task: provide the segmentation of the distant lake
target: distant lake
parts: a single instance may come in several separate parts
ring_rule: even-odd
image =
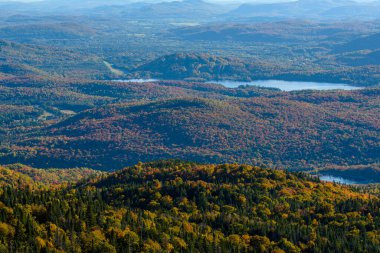
[[[365,181],[356,181],[354,180],[341,177],[334,176],[330,175],[322,175],[318,178],[320,178],[320,180],[328,182],[332,182],[349,185],[356,184],[368,184],[373,183],[369,180]]]
[[[344,90],[351,90],[360,89],[360,87],[353,86],[346,84],[333,83],[313,82],[286,81],[280,80],[260,80],[248,82],[234,81],[224,81],[210,81],[206,83],[220,84],[228,88],[236,88],[243,85],[243,86],[247,85],[254,86],[272,88],[277,88],[283,91],[287,91],[306,90],[310,89],[313,90],[333,90],[337,89]],[[114,80],[115,82],[138,83],[142,83],[155,82],[160,81],[160,79],[128,79],[124,80]]]
[[[155,82],[160,80],[156,79],[128,79],[126,80],[114,80],[115,82],[119,82],[134,83],[142,83]]]
[[[358,87],[352,86],[345,84],[332,83],[312,82],[285,81],[281,80],[259,80],[250,82],[232,81],[211,81],[207,83],[217,83],[229,88],[236,88],[242,85],[246,85],[263,87],[272,88],[277,88],[283,91],[288,91],[305,90],[309,89],[314,90],[332,90],[337,89],[346,90],[350,90],[361,89]]]

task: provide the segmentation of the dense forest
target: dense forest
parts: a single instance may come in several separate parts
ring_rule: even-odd
[[[0,189],[0,252],[379,252],[380,200],[376,196],[357,192],[354,188],[319,182],[319,179],[303,173],[292,173],[243,165],[203,165],[174,161],[164,161],[155,163],[139,164],[114,173],[99,175],[75,184],[45,189],[29,187],[26,185],[22,188],[8,184]]]
[[[153,77],[167,79],[182,79],[187,78],[200,80],[227,79],[247,80],[274,79],[349,83],[358,86],[373,86],[379,84],[378,43],[380,24],[378,20],[340,21],[276,20],[269,22],[263,17],[264,21],[246,21],[232,22],[223,18],[212,21],[199,17],[194,17],[194,10],[221,9],[226,8],[199,1],[186,1],[147,7],[143,11],[129,5],[127,9],[107,7],[101,15],[98,9],[89,9],[80,14],[56,16],[53,20],[49,14],[22,13],[11,15],[12,11],[0,14],[0,77],[23,76],[108,80],[123,78],[144,77]],[[168,20],[169,14],[167,8],[182,12],[191,13],[194,19],[174,17]],[[153,14],[148,18],[149,11],[155,13],[161,17],[156,19]],[[187,63],[183,65],[183,55],[187,56]],[[161,66],[157,64],[163,60],[167,61]]]
[[[338,166],[351,167],[362,165],[377,170],[375,165],[379,163],[379,90],[374,88],[354,91],[315,91],[281,92],[277,90],[242,86],[235,89],[229,89],[220,85],[169,81],[142,84],[132,83],[69,83],[65,85],[47,84],[43,86],[44,94],[33,84],[27,86],[18,84],[10,85],[8,93],[3,93],[5,103],[14,103],[14,113],[10,114],[1,126],[4,130],[0,160],[3,164],[20,162],[39,167],[74,167],[79,166],[100,169],[118,169],[135,163],[170,158],[177,158],[195,161],[220,163],[231,162],[246,163],[295,170],[331,169]],[[13,91],[19,94],[15,100]],[[34,120],[37,113],[39,120]]]
[[[93,176],[98,176],[103,175],[103,172],[93,170],[85,168],[61,169],[37,169],[27,166],[20,164],[11,164],[13,165],[0,166],[0,187],[6,187],[11,186],[15,188],[22,189],[28,188],[31,189],[46,189],[58,187],[65,185],[73,184],[81,180],[83,180]]]
[[[135,68],[129,68],[127,78],[155,78],[167,80],[194,80],[198,81],[219,80],[249,81],[273,79],[295,81],[309,81],[320,82],[345,83],[360,86],[373,86],[379,84],[380,72],[380,68],[376,58],[378,51],[370,52],[356,52],[339,57],[339,60],[346,63],[351,66],[338,70],[334,69],[330,70],[322,70],[305,71],[305,69],[294,69],[290,70],[286,67],[267,64],[258,61],[252,62],[234,58],[228,58],[205,54],[184,53],[180,53],[162,56],[150,62],[141,65]]]
[[[380,1],[302,0],[267,4],[193,0],[80,0],[0,1],[0,253],[130,253],[134,252],[167,253],[175,252],[204,253],[380,253]],[[290,88],[272,88],[248,85],[252,81],[290,84]],[[336,180],[353,185],[325,182]],[[221,84],[237,80],[236,85]]]

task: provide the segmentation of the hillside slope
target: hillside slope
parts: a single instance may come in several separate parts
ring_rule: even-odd
[[[124,104],[115,104],[86,111],[16,142],[12,148],[12,155],[3,154],[1,161],[12,162],[12,159],[37,166],[81,166],[97,168],[119,168],[125,164],[169,158],[177,158],[196,161],[217,163],[231,161],[270,165],[294,170],[307,169],[338,165],[366,165],[376,163],[379,152],[379,125],[378,89],[349,92],[309,92],[281,93],[273,96],[242,99],[231,99],[223,101],[207,99],[172,99],[150,103]]]
[[[113,75],[105,65],[100,57],[57,47],[51,46],[46,46],[22,44],[3,40],[0,40],[0,74],[2,73],[22,78],[30,76],[34,77],[43,78],[43,77],[53,79],[57,77],[64,77],[69,76],[72,78],[94,78],[98,79],[111,78]],[[16,34],[15,36],[21,36]]]
[[[59,251],[66,252],[216,252],[379,252],[379,210],[380,202],[377,197],[357,193],[346,187],[325,183],[304,174],[296,174],[242,165],[200,165],[189,163],[167,161],[158,163],[140,164],[109,175],[88,181],[71,188],[48,191],[32,191],[9,188],[5,191],[0,191],[0,248],[2,252],[9,252],[6,245],[12,245],[17,252]]]
[[[354,19],[376,19],[380,17],[379,11],[380,5],[378,1],[360,3],[355,1],[329,0],[322,0],[317,2],[309,0],[300,0],[296,1],[287,1],[276,3],[268,3],[258,4],[252,3],[244,4],[224,15],[227,18],[231,20],[266,20],[269,18],[277,20],[278,19],[289,19],[334,20],[342,20],[351,18]]]
[[[342,45],[337,46],[336,51],[339,52],[346,52],[364,50],[379,50],[380,48],[379,42],[380,38],[380,33],[379,33],[359,38],[357,38]]]
[[[151,76],[168,80],[175,79],[195,79],[212,80],[221,79],[244,80],[250,80],[252,76],[254,69],[253,65],[245,63],[241,60],[204,54],[178,53],[177,54],[165,55],[138,67],[132,71],[132,75],[138,76]]]
[[[26,166],[19,164],[0,166],[0,187],[8,187],[36,189],[43,189],[56,186],[68,184],[68,183],[73,184],[81,180],[86,179],[92,176],[97,176],[102,175],[102,172],[96,171],[89,169],[85,168],[67,169],[37,169]]]
[[[300,81],[342,83],[351,84],[355,86],[374,86],[379,84],[380,66],[361,66],[360,62],[336,69],[322,69],[318,68],[306,70],[303,68],[289,70],[284,62],[279,62],[275,64],[270,64],[264,61],[250,61],[242,60],[237,58],[223,57],[213,55],[196,53],[177,53],[162,56],[136,67],[128,69],[128,78],[153,78],[167,80],[191,80],[202,81],[225,80],[238,80],[242,81],[263,80],[277,80]],[[335,55],[337,61],[342,62],[342,55]]]

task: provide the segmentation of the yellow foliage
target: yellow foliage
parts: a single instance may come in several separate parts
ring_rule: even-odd
[[[10,225],[9,224],[0,222],[0,237],[13,237],[15,234],[15,229]]]
[[[187,246],[186,242],[182,239],[178,237],[174,237],[173,239],[173,243],[177,248],[186,249],[187,247]]]
[[[186,222],[183,222],[183,228],[186,233],[193,233],[193,229],[192,225],[188,222],[184,221]]]
[[[149,238],[146,242],[145,244],[144,242],[143,252],[150,252],[152,253],[157,252],[161,252],[162,249],[159,243],[150,239]]]
[[[234,245],[236,246],[234,247],[243,248],[249,246],[246,244],[246,240],[245,240],[241,237],[238,235],[234,234],[229,236],[228,235],[228,240]],[[247,239],[246,237],[245,239]]]
[[[47,244],[45,240],[38,236],[35,238],[36,242],[36,243],[39,249],[47,248],[46,247]]]
[[[244,205],[242,206],[246,205],[247,201],[246,197],[243,195],[239,195],[238,200],[240,205]]]
[[[179,234],[181,230],[179,226],[174,226],[170,228],[170,231],[174,234],[178,235]]]
[[[277,248],[273,250],[272,249],[271,253],[286,253],[284,250]]]
[[[101,230],[97,229],[95,231],[94,229],[91,233],[91,234],[95,239],[103,241],[107,239],[106,238],[104,234]]]

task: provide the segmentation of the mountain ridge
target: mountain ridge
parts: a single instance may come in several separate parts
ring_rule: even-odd
[[[311,96],[301,93],[289,95],[279,95],[272,97],[261,97],[223,101],[205,99],[183,98],[144,103],[139,105],[123,104],[116,104],[89,110],[78,114],[62,122],[35,133],[30,137],[15,142],[13,148],[21,153],[15,156],[22,161],[40,166],[46,163],[57,167],[61,164],[100,168],[108,164],[115,168],[120,168],[123,164],[141,161],[175,158],[205,162],[211,161],[221,163],[229,160],[257,164],[261,163],[286,168],[302,169],[321,168],[325,166],[364,163],[373,163],[376,159],[378,137],[377,132],[376,107],[363,114],[356,112],[357,103],[351,92],[337,92],[334,97],[319,92]],[[359,101],[367,101],[368,105],[376,103],[375,95],[365,95],[366,91],[356,91]],[[30,153],[30,149],[37,150],[38,155],[24,161],[22,156],[23,152]],[[362,136],[365,144],[355,141],[358,135]],[[1,159],[3,161],[12,158],[5,153]],[[71,156],[79,151],[83,156]],[[356,132],[355,139],[351,132]]]

